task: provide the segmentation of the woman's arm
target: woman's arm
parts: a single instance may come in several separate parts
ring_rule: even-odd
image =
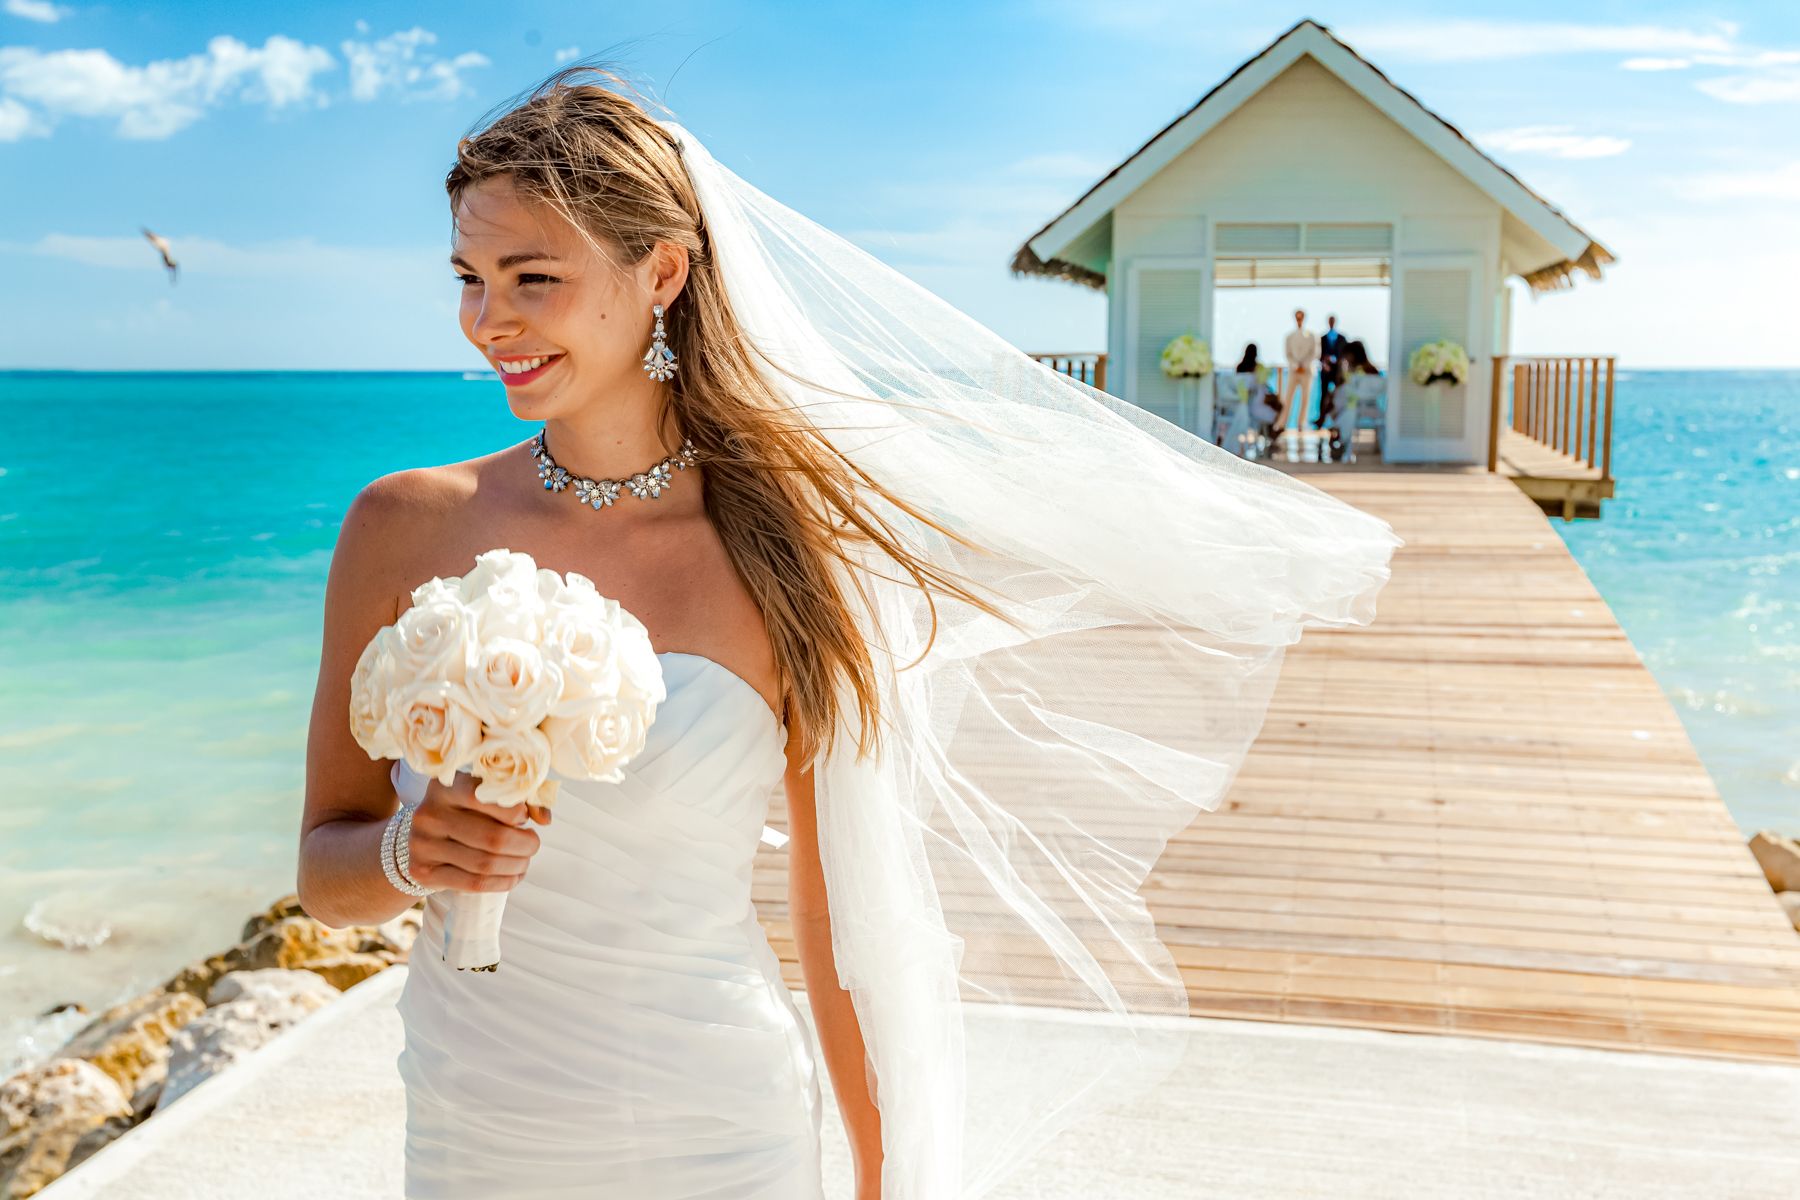
[[[789,913],[796,949],[822,1052],[839,1105],[855,1165],[857,1200],[879,1200],[883,1156],[878,1108],[868,1089],[865,1046],[850,993],[839,986],[833,949],[830,919],[818,845],[813,772],[799,759],[801,728],[789,705],[788,769],[784,779],[790,835],[788,877]]]
[[[350,680],[362,650],[381,627],[396,620],[397,596],[404,593],[394,551],[415,536],[407,518],[419,486],[415,473],[405,472],[377,479],[362,490],[347,510],[335,547],[325,595],[320,669],[311,714],[306,759],[304,805],[299,841],[297,892],[304,911],[332,928],[385,921],[418,902],[389,884],[378,855],[384,826],[399,806],[387,760],[371,760],[356,742],[349,727]]]

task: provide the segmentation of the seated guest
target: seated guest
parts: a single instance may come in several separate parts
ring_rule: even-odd
[[[1267,381],[1268,370],[1257,362],[1258,346],[1249,342],[1236,368],[1237,374],[1249,376],[1255,381],[1249,392],[1251,417],[1261,426],[1263,435],[1273,438],[1280,427],[1283,405],[1276,391]]]
[[[1345,345],[1342,358],[1343,370],[1342,382],[1333,392],[1331,407],[1325,418],[1331,427],[1330,454],[1333,460],[1341,459],[1345,450],[1340,427],[1342,413],[1350,401],[1374,401],[1380,392],[1381,373],[1369,359],[1364,344],[1359,340],[1352,340]],[[1349,436],[1356,436],[1353,428]]]

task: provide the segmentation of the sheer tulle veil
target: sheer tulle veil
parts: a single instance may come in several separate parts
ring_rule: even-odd
[[[981,548],[964,546],[885,504],[882,513],[926,559],[977,583],[1011,621],[938,596],[935,629],[927,599],[889,563],[842,568],[881,679],[881,751],[857,757],[854,701],[846,688],[837,740],[814,764],[819,830],[839,980],[853,995],[884,1130],[883,1200],[983,1196],[1076,1120],[1143,1096],[1191,1057],[1184,977],[1138,890],[1172,838],[1221,801],[1260,726],[1285,648],[1307,627],[1367,624],[1399,540],[1385,523],[1278,471],[1243,461],[1169,422],[1051,370],[892,268],[744,182],[680,125],[667,121],[698,193],[709,248],[768,381],[859,467]]]

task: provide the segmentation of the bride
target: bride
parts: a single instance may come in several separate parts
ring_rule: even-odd
[[[306,911],[329,926],[384,921],[413,904],[381,861],[383,830],[409,798],[409,881],[429,894],[405,989],[406,1195],[414,1200],[588,1196],[676,1200],[820,1197],[821,1063],[847,1133],[859,1198],[926,1200],[984,1195],[1078,1119],[1144,1094],[1180,1065],[1189,1026],[1182,976],[1137,890],[1169,839],[1221,800],[1259,725],[1282,653],[1304,626],[1365,624],[1397,541],[1383,523],[1036,363],[949,305],[736,177],[680,125],[652,117],[609,71],[566,67],[459,145],[447,182],[462,332],[500,373],[511,412],[539,428],[530,439],[465,462],[396,471],[363,487],[344,518],[325,594],[323,655],[310,728],[298,888]],[[586,576],[647,626],[668,686],[645,745],[618,783],[563,780],[556,806],[478,807],[468,775],[448,787],[362,753],[345,718],[359,651],[428,578],[459,575],[495,546]],[[457,972],[439,954],[449,893],[507,891],[498,971]],[[752,897],[752,862],[777,790],[786,810],[785,897]],[[796,957],[813,1029],[790,994],[756,901]]]

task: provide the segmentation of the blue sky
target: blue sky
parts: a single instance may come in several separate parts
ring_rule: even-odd
[[[1638,3],[1313,4],[1265,18],[1224,3],[1064,0],[866,5],[758,3],[106,4],[0,1],[0,368],[453,369],[482,365],[456,326],[443,181],[457,139],[490,110],[570,58],[608,52],[626,62],[722,160],[766,191],[856,241],[1028,350],[1099,349],[1104,301],[1070,284],[1011,278],[1005,266],[1016,246],[1236,66],[1304,15],[1319,19],[1620,255],[1606,282],[1516,304],[1516,350],[1617,353],[1626,365],[1799,366],[1800,5],[1786,0],[1709,5]],[[171,287],[138,226],[167,235],[184,267]]]

